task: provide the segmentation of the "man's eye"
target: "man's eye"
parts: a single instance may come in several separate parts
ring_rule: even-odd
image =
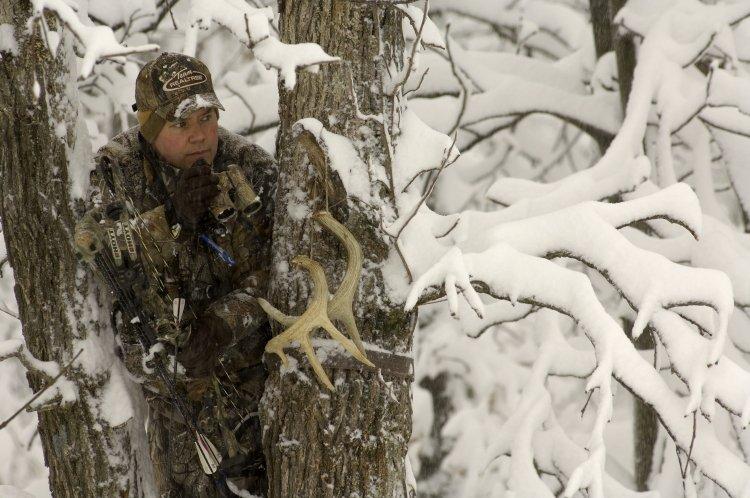
[[[176,128],[185,128],[186,124],[185,122],[176,122],[178,123],[174,123],[172,126]]]
[[[207,113],[201,117],[201,122],[209,122],[211,119],[213,115],[212,113]]]

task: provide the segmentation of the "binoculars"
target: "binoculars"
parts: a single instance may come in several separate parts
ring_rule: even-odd
[[[249,217],[260,209],[261,205],[260,200],[246,179],[242,171],[238,165],[232,163],[226,170],[215,174],[219,179],[219,192],[210,205],[209,210],[214,221],[222,225],[233,219],[239,214],[243,221],[247,221]]]

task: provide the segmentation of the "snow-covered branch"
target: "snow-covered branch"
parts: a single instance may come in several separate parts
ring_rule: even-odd
[[[687,403],[669,388],[656,372],[636,351],[617,323],[602,308],[587,278],[558,266],[551,262],[523,254],[505,244],[500,244],[484,253],[459,255],[451,254],[453,261],[439,267],[415,283],[406,307],[413,306],[420,291],[431,284],[443,282],[450,287],[457,278],[450,276],[458,257],[470,274],[473,284],[482,283],[485,290],[494,297],[553,309],[570,316],[580,324],[596,350],[597,366],[588,383],[587,389],[601,388],[599,413],[589,446],[592,450],[603,442],[603,429],[611,414],[611,388],[608,379],[613,376],[637,395],[652,404],[678,445],[687,452],[692,440],[692,425],[683,414],[699,407],[692,399]],[[739,497],[750,478],[750,468],[736,457],[720,443],[703,419],[699,417],[698,435],[694,444],[692,458],[707,475],[733,494]],[[706,363],[713,361],[712,352],[717,350],[714,344],[703,349],[705,355],[701,364],[693,364],[693,368],[706,368]],[[726,464],[716,464],[719,459]]]
[[[261,8],[253,7],[241,0],[191,0],[183,53],[195,56],[198,29],[206,30],[215,22],[225,27],[242,43],[249,47],[257,59],[266,67],[276,69],[287,90],[293,88],[296,83],[296,69],[306,69],[312,72],[316,72],[320,64],[336,62],[341,59],[327,55],[319,45],[312,43],[286,44],[270,34],[270,22],[273,18],[273,13],[270,7]]]
[[[17,415],[25,406],[30,410],[41,410],[53,405],[64,405],[78,401],[78,389],[75,383],[64,376],[70,364],[61,368],[57,362],[51,361],[41,361],[34,357],[28,349],[23,339],[0,341],[0,361],[15,357],[29,372],[40,375],[47,380],[48,384],[36,394],[16,412]],[[81,352],[81,350],[71,361],[75,360]],[[6,425],[11,420],[7,420],[2,426]]]
[[[100,59],[120,57],[130,54],[154,51],[158,49],[157,45],[149,44],[132,47],[125,46],[117,40],[111,28],[107,26],[94,26],[88,17],[82,20],[68,1],[64,0],[32,0],[32,6],[34,14],[33,20],[38,18],[47,37],[49,37],[46,22],[42,17],[45,12],[53,12],[66,27],[70,29],[84,49],[84,54],[80,70],[81,77],[85,78],[90,75],[95,63]]]

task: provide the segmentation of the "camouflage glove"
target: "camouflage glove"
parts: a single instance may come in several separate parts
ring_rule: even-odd
[[[210,165],[203,160],[199,160],[191,167],[182,171],[177,180],[175,189],[170,198],[174,219],[182,225],[192,229],[196,229],[205,215],[213,199],[219,192],[218,177],[212,174]]]
[[[192,331],[187,343],[178,351],[177,360],[185,367],[188,377],[199,378],[209,376],[214,370],[222,353],[224,348],[232,342],[232,334],[231,330],[224,321],[210,314],[206,314],[199,317],[192,326]]]
[[[96,231],[77,225],[74,234],[74,244],[77,257],[78,257],[87,262],[92,262],[99,251],[103,248],[103,244],[99,236]]]

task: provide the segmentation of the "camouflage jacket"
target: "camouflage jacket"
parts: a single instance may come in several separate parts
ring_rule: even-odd
[[[226,225],[226,233],[209,233],[210,238],[230,255],[236,264],[231,266],[221,259],[218,253],[200,241],[197,233],[184,229],[177,234],[172,230],[165,211],[169,190],[179,171],[158,158],[152,148],[139,134],[137,126],[120,134],[99,150],[96,158],[97,168],[92,172],[86,212],[79,225],[96,224],[94,213],[117,201],[131,202],[142,222],[137,237],[147,262],[146,283],[133,287],[147,311],[159,322],[173,321],[173,300],[180,297],[186,301],[183,323],[200,316],[223,321],[233,333],[231,344],[224,353],[224,369],[233,373],[248,369],[258,369],[268,333],[266,316],[257,303],[256,298],[265,295],[270,257],[270,243],[276,175],[276,169],[272,157],[262,149],[239,136],[219,127],[219,145],[213,168],[217,173],[234,164],[239,165],[262,204],[261,209],[250,217],[250,223],[241,223],[238,218]],[[144,365],[142,348],[130,325],[114,319],[121,355],[129,371],[159,391],[159,381],[151,370]]]

